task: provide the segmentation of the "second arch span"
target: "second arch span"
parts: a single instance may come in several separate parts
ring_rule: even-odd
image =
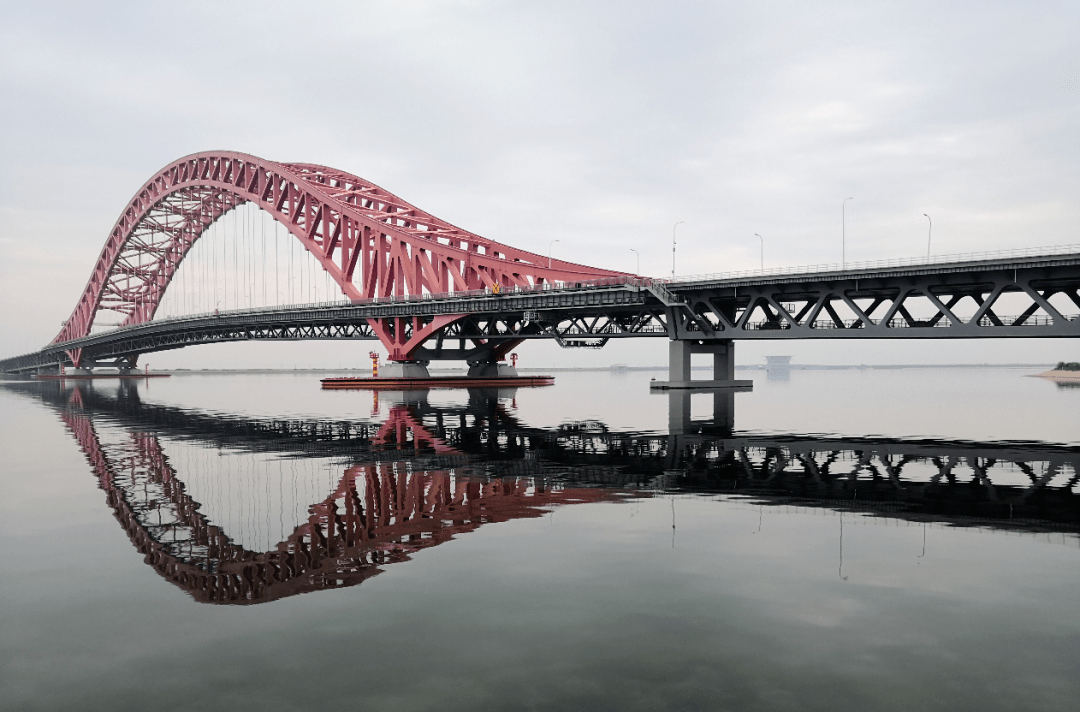
[[[247,154],[223,151],[193,154],[167,165],[146,182],[129,202],[112,229],[75,308],[53,344],[88,336],[100,311],[111,311],[122,316],[122,327],[152,321],[170,282],[194,244],[218,218],[246,203],[253,203],[283,225],[311,253],[348,299],[447,293],[476,289],[500,289],[625,275],[619,272],[589,267],[528,252],[464,231],[408,203],[371,182],[341,170],[306,163],[278,163]],[[406,360],[428,338],[456,319],[454,315],[440,315],[426,320],[394,318],[368,320],[393,360]],[[74,365],[81,363],[81,347],[68,352]]]

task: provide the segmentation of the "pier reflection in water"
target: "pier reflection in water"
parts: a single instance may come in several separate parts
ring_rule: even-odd
[[[1075,448],[1049,445],[743,435],[734,432],[734,400],[730,392],[713,395],[713,419],[691,421],[688,393],[667,394],[671,426],[668,434],[613,432],[600,421],[568,422],[553,430],[526,426],[506,408],[514,392],[475,388],[461,405],[432,404],[425,392],[382,394],[390,413],[380,422],[231,416],[142,402],[138,382],[125,382],[115,389],[53,382],[26,388],[54,408],[83,452],[117,521],[135,548],[162,578],[204,603],[248,604],[359,584],[392,564],[486,525],[542,516],[559,506],[675,495],[717,498],[766,508],[837,513],[927,525],[977,526],[1074,538],[1080,530],[1080,452]]]

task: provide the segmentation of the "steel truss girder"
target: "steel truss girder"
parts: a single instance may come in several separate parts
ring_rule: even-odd
[[[1049,301],[1055,294],[1063,294],[1080,310],[1080,260],[1072,259],[1054,265],[1025,269],[988,269],[975,266],[968,272],[839,279],[819,281],[729,285],[671,285],[673,291],[685,302],[668,308],[673,339],[922,338],[989,338],[1080,337],[1080,314],[1058,311]],[[1007,294],[1021,295],[1030,305],[1019,314],[1005,316],[994,309],[995,305]],[[920,319],[912,316],[907,305],[921,298],[935,310],[933,315]],[[957,315],[956,306],[970,299],[968,316]],[[852,315],[844,319],[837,309]]]

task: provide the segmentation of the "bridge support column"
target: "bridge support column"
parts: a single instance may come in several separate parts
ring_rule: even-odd
[[[497,345],[466,359],[469,366],[468,377],[475,378],[517,377],[518,373],[515,366],[505,363],[505,355],[517,345],[520,341],[515,341]]]
[[[688,381],[692,380],[691,359],[692,352],[689,347],[689,342],[673,340],[669,342],[669,381],[673,383]]]
[[[716,344],[713,348],[713,380],[720,381],[734,381],[734,371],[735,363],[734,352],[735,346],[734,341],[728,340]]]
[[[752,387],[752,380],[734,380],[734,342],[730,340],[704,341],[673,340],[669,344],[669,381],[651,381],[651,388],[663,389]],[[693,380],[691,366],[691,357],[693,353],[709,353],[713,355],[713,376],[711,380]]]

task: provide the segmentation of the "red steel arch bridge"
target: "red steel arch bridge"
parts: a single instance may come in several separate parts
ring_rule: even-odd
[[[244,340],[379,339],[392,362],[421,366],[438,359],[466,360],[478,375],[487,375],[514,348],[528,339],[554,339],[563,347],[599,347],[612,338],[657,337],[671,339],[672,381],[689,381],[690,352],[706,351],[716,355],[715,381],[731,380],[735,339],[947,338],[1080,337],[1080,245],[1016,250],[1010,252],[708,275],[660,281],[583,265],[515,248],[453,226],[364,179],[337,169],[302,163],[279,163],[236,152],[205,152],[179,159],[156,173],[136,193],[113,226],[72,313],[54,340],[39,351],[0,361],[0,372],[26,373],[109,366],[133,370],[141,354],[198,344]],[[247,204],[268,215],[331,286],[321,302],[240,309],[216,308],[162,318],[161,308],[200,239]],[[245,277],[232,279],[258,280],[259,266],[253,261]]]

